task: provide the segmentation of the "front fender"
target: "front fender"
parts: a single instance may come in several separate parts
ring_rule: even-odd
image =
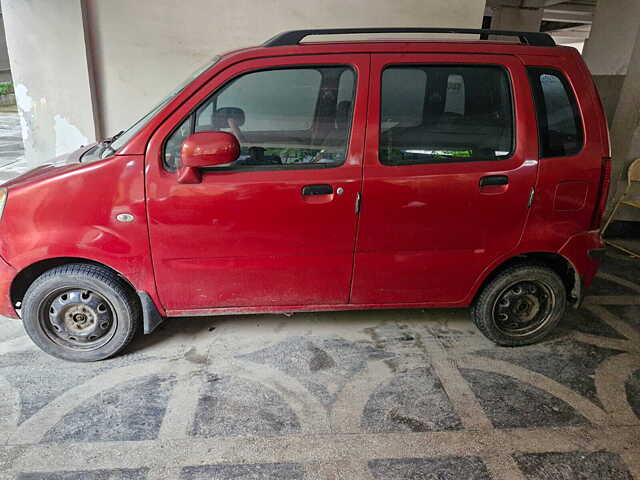
[[[110,159],[88,164],[69,170],[65,168],[34,177],[32,182],[23,181],[10,187],[8,199],[0,227],[1,232],[0,254],[15,270],[21,271],[38,262],[60,258],[86,259],[103,264],[120,273],[138,290],[147,291],[158,305],[149,247],[143,170],[144,156],[117,156]],[[116,217],[123,212],[134,216],[132,222],[121,222]]]

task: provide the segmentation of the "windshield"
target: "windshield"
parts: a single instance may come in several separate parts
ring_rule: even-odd
[[[101,153],[101,158],[105,158],[111,155],[122,147],[154,116],[168,103],[196,78],[219,60],[217,56],[198,69],[170,93],[156,106],[148,113],[126,130],[116,136],[112,143]]]

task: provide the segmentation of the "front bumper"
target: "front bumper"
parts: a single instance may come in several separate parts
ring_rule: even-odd
[[[10,290],[12,282],[16,275],[16,270],[8,264],[0,257],[0,315],[1,315],[13,318],[19,318],[19,317],[12,303],[10,296]]]

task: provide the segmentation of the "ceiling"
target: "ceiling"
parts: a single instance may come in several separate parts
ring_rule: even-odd
[[[571,1],[555,0],[487,0],[487,14],[492,15],[492,7],[506,6],[527,9],[534,9],[543,8],[541,31],[551,34],[558,44],[566,44],[581,45],[589,36],[597,0],[575,0]]]
[[[559,2],[553,2],[553,4],[545,5],[543,12],[541,31],[550,33],[559,44],[581,44],[589,37],[591,26],[596,5],[596,0],[575,0],[577,1]]]

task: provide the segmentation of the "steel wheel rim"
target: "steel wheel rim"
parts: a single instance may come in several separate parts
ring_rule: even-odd
[[[82,351],[88,351],[95,350],[103,346],[113,338],[117,328],[117,317],[113,305],[101,294],[91,289],[75,287],[63,287],[52,292],[42,301],[39,307],[39,321],[42,330],[50,340],[59,345],[68,349]]]
[[[551,319],[556,303],[556,297],[551,288],[543,282],[535,280],[515,281],[501,291],[493,305],[492,312],[494,324],[502,333],[512,336],[520,337],[530,335],[542,329]]]

